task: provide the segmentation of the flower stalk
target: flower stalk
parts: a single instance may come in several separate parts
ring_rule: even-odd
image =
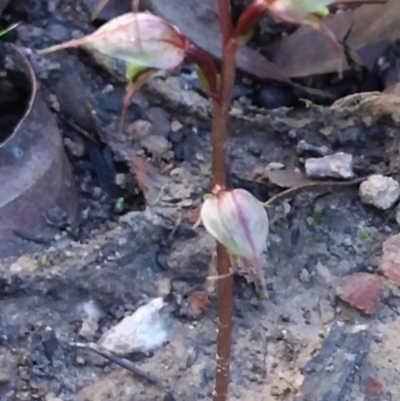
[[[231,98],[234,85],[236,68],[236,52],[237,48],[233,36],[233,26],[231,18],[230,0],[218,0],[219,21],[222,33],[223,46],[221,80],[217,99],[213,101],[212,146],[212,168],[214,184],[221,188],[226,188],[227,169],[226,164],[226,144]],[[231,259],[225,247],[218,242],[216,251],[217,255],[218,285],[218,323],[215,385],[213,395],[213,401],[227,401],[228,393],[230,375],[231,344],[233,304],[233,281]]]

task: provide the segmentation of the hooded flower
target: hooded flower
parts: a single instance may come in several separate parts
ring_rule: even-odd
[[[266,246],[269,226],[267,214],[262,204],[251,194],[247,191],[242,189],[236,189],[232,190],[222,190],[215,195],[205,200],[201,209],[201,219],[203,224],[209,233],[229,251],[233,256],[242,257],[252,261],[258,260]]]
[[[255,0],[258,6],[263,5],[267,11],[275,18],[284,22],[292,23],[302,25],[308,25],[320,32],[329,38],[338,56],[338,74],[341,79],[343,69],[341,55],[341,47],[333,31],[324,24],[322,20],[325,16],[329,15],[329,11],[328,6],[336,2],[336,0]]]
[[[102,26],[93,33],[78,39],[69,41],[40,51],[40,53],[46,53],[74,47],[85,46],[91,47],[106,55],[126,62],[137,67],[165,70],[173,69],[179,66],[184,60],[186,52],[189,44],[186,38],[182,35],[177,27],[158,17],[147,13],[127,13],[111,20]]]
[[[307,22],[308,18],[312,15],[319,17],[319,18],[327,16],[329,12],[328,6],[336,1],[334,0],[262,0],[270,13],[277,18],[283,21],[288,22],[301,24],[302,23]]]

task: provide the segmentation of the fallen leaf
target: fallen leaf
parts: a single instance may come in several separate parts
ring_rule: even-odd
[[[342,49],[340,55],[332,44],[332,40],[311,27],[303,25],[292,34],[282,39],[273,46],[272,51],[272,60],[283,70],[285,74],[291,77],[303,77],[326,73],[335,72],[338,70],[339,56],[344,70],[349,67]],[[340,43],[351,28],[354,18],[354,11],[348,11],[343,13],[335,14],[324,19],[324,23],[335,35]]]
[[[380,303],[383,286],[380,278],[376,275],[365,273],[354,273],[340,278],[334,282],[335,290],[337,297],[354,308],[368,315],[376,313],[379,307]]]
[[[339,42],[344,40],[345,36],[349,33],[346,43],[353,59],[357,62],[362,63],[370,68],[384,52],[390,42],[400,38],[400,8],[397,0],[390,0],[383,4],[367,4],[360,6],[355,10],[349,10],[345,12],[339,12],[326,18],[325,23],[335,34]],[[274,46],[272,60],[283,69],[284,73],[291,77],[302,77],[333,72],[337,71],[338,57],[329,40],[320,33],[307,26],[302,26],[291,35],[281,40]],[[342,61],[344,69],[348,70],[349,66],[342,51]]]
[[[136,156],[132,160],[131,169],[137,180],[140,188],[141,189],[148,204],[152,205],[152,204],[156,203],[160,196],[161,191],[168,182],[167,178],[163,176],[159,173],[157,169],[148,162],[141,158]]]
[[[373,70],[376,65],[377,60],[382,56],[385,55],[391,43],[389,40],[383,40],[367,45],[357,50],[358,55],[363,65],[369,69],[369,70]]]
[[[193,318],[198,318],[202,316],[207,310],[210,304],[210,301],[206,293],[199,291],[192,291],[188,297],[187,302],[187,308],[186,315]]]
[[[387,3],[374,5],[364,5],[358,8],[355,12],[355,20],[347,42],[349,46],[356,49],[360,49],[364,46],[384,40],[388,40],[393,41],[400,37],[400,26],[399,22],[400,18],[400,9],[398,0],[389,0]]]
[[[85,0],[86,5],[91,14],[91,20],[98,20],[107,21],[120,15],[132,11],[132,0]]]
[[[284,169],[286,170],[272,170],[266,171],[266,175],[269,181],[269,182],[282,188],[289,188],[301,186],[314,182],[308,178],[305,174],[300,171],[296,170]]]

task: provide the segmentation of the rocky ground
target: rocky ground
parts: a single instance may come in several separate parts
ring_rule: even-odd
[[[89,1],[16,1],[13,16],[23,16],[25,21],[10,39],[30,61],[41,86],[40,95],[57,115],[66,151],[72,164],[78,191],[81,223],[61,228],[44,245],[35,243],[36,252],[0,260],[0,399],[53,401],[160,400],[210,399],[213,387],[216,322],[215,298],[206,279],[215,244],[201,227],[194,229],[196,210],[210,182],[210,118],[208,101],[197,92],[189,69],[171,77],[159,77],[150,82],[130,108],[125,134],[117,134],[123,87],[119,66],[80,50],[40,56],[35,51],[88,30]],[[397,182],[399,102],[396,92],[376,92],[344,98],[331,106],[281,107],[269,111],[253,107],[251,98],[244,95],[235,99],[228,147],[231,185],[248,188],[263,201],[273,198],[268,208],[271,224],[265,272],[270,298],[262,302],[246,278],[239,275],[235,281],[234,329],[231,390],[231,400],[328,401],[392,401],[400,399],[400,311],[396,207],[400,192]],[[88,350],[75,347],[74,343],[96,343],[119,321],[156,297],[163,297],[168,306],[150,322],[149,338],[164,330],[169,342],[146,353],[142,346],[124,353],[141,370],[159,378],[170,390],[151,384]],[[111,155],[112,168],[92,156]],[[371,173],[380,174],[379,178],[360,182]],[[305,166],[307,177],[294,169]],[[87,143],[86,136],[102,140]],[[327,159],[309,160],[335,154]]]

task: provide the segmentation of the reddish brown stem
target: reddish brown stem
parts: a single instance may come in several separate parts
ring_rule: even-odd
[[[193,44],[191,44],[186,52],[186,61],[195,63],[199,67],[207,81],[208,86],[209,96],[212,101],[215,101],[219,95],[218,94],[218,75],[216,67],[214,62],[210,55],[200,48]]]
[[[216,375],[213,397],[213,401],[227,401],[228,397],[228,392],[230,377],[230,364],[232,328],[233,300],[233,276],[231,273],[231,263],[230,258],[226,250],[221,244],[217,244],[217,263],[219,276],[221,277],[218,281],[218,316],[219,320],[218,325],[216,363]]]
[[[212,168],[214,180],[214,184],[223,188],[226,187],[226,176],[227,172],[226,161],[226,150],[227,132],[232,92],[234,84],[236,67],[236,44],[234,39],[229,0],[218,0],[219,17],[223,39],[223,49],[221,79],[218,95],[213,102],[212,145]],[[230,375],[230,367],[232,324],[233,296],[233,280],[231,272],[231,263],[230,258],[226,250],[222,245],[217,244],[217,266],[219,278],[218,285],[218,327],[216,361],[216,375],[213,401],[226,401],[228,397],[228,391]]]
[[[249,34],[251,30],[266,12],[265,2],[260,0],[256,0],[247,7],[241,15],[236,26],[234,35],[239,45],[244,45],[249,38]]]
[[[221,29],[223,40],[224,45],[232,38],[233,30],[233,26],[231,16],[231,9],[230,0],[217,0],[218,4],[218,8],[219,22]]]

